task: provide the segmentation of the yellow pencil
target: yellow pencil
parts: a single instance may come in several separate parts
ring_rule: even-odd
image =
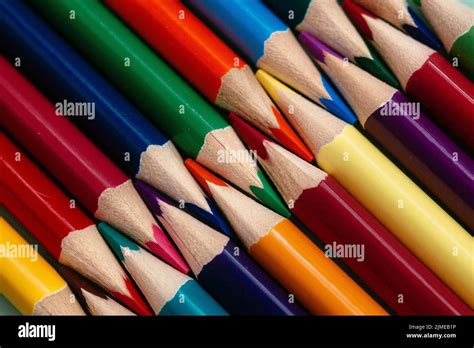
[[[359,132],[354,127],[335,117],[295,92],[263,71],[257,71],[257,77],[272,98],[302,137],[313,152],[319,166],[335,178],[350,192],[382,223],[464,301],[472,308],[474,307],[474,260],[473,256],[474,244],[473,238],[456,222]]]
[[[86,315],[66,283],[48,262],[39,255],[36,249],[26,241],[10,226],[6,220],[0,217],[0,292],[24,315]]]

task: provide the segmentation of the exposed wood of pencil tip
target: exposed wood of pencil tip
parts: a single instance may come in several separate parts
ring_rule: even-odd
[[[150,145],[145,152],[142,153],[140,160],[140,169],[136,176],[136,178],[141,180],[162,191],[177,201],[182,201],[194,204],[209,212],[211,211],[203,192],[194,179],[184,166],[182,158],[173,144],[169,142],[165,144],[166,149],[160,146],[154,145]],[[156,173],[169,173],[173,175],[156,175]]]
[[[258,75],[265,87],[281,110],[301,136],[316,157],[321,148],[332,141],[343,129],[348,124],[289,88],[262,70]]]
[[[72,316],[70,315],[79,316],[85,315],[85,313],[80,305],[74,298],[74,296],[70,288],[66,284],[64,287],[57,291],[45,297],[35,304],[32,315],[37,316],[47,316],[51,315],[56,316],[61,315]]]
[[[330,54],[326,54],[323,62],[321,65],[323,69],[330,77],[339,90],[344,96],[355,112],[360,122],[363,126],[372,113],[389,100],[393,94],[397,92],[397,90],[384,82],[376,78],[367,72],[359,68],[355,65],[344,61]]]
[[[318,103],[320,98],[331,99],[321,82],[321,76],[318,70],[304,51],[292,33],[289,29],[285,31],[274,32],[271,36],[265,43],[265,53],[258,61],[257,66],[264,69],[307,96]]]
[[[124,281],[127,277],[125,273],[100,235],[95,225],[91,225],[85,229],[71,232],[62,240],[62,250],[60,258],[60,262],[76,270],[98,284],[100,284],[110,291],[122,294],[131,297],[131,295]]]
[[[450,51],[455,41],[462,35],[470,30],[474,24],[474,9],[467,6],[462,6],[460,1],[431,0],[429,1],[423,0],[421,8],[424,15],[428,20],[436,32],[448,52]]]
[[[362,38],[336,1],[330,0],[322,1],[311,1],[307,11],[303,22],[296,27],[297,31],[307,32],[319,38],[332,46],[336,51],[352,60],[356,57],[364,57],[371,58],[371,54]]]
[[[309,188],[317,187],[321,181],[327,177],[326,173],[309,163],[296,156],[277,144],[272,142],[264,141],[263,144],[268,154],[268,159],[261,161],[262,165],[267,171],[268,175],[270,176],[287,203],[296,201],[304,191]]]
[[[250,190],[250,186],[261,188],[263,187],[258,174],[258,167],[250,155],[233,129],[230,126],[225,128],[213,131],[206,136],[205,142],[196,160],[221,175],[234,184],[248,193],[253,194]],[[249,155],[244,159],[240,158],[245,155]],[[224,160],[218,160],[220,156]]]
[[[173,298],[176,293],[183,284],[190,279],[189,277],[166,264],[148,252],[140,248],[136,251],[127,249],[122,246],[122,253],[124,256],[124,264],[127,270],[132,276],[134,280],[155,312],[159,313],[166,303]]]
[[[199,275],[206,264],[213,260],[215,256],[221,254],[229,239],[229,238],[186,213],[180,209],[162,201],[158,202],[162,214],[158,218],[177,245],[187,261],[195,275]]]
[[[397,77],[404,89],[405,89],[409,80],[413,73],[421,67],[435,51],[427,46],[419,42],[388,24],[382,20],[373,18],[362,14],[372,33],[373,40],[378,50]]]

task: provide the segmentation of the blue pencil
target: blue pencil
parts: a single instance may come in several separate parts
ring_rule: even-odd
[[[172,142],[160,132],[86,62],[58,35],[23,3],[13,0],[0,1],[0,29],[3,33],[0,47],[11,59],[20,58],[20,70],[33,82],[55,103],[66,109],[70,106],[81,106],[81,110],[90,111],[81,117],[70,118],[129,175],[141,179],[184,205],[187,210],[208,224],[228,235],[232,235],[232,230],[218,212],[215,206],[204,193],[184,166],[182,159]]]
[[[261,2],[256,0],[188,0],[187,3],[200,15],[208,21],[251,62],[257,67],[266,71],[326,108],[331,112],[351,124],[356,123],[356,117],[337,94],[325,78],[320,73],[299,44],[289,28]]]
[[[205,289],[232,314],[239,315],[302,315],[307,314],[301,307],[292,301],[290,296],[249,257],[243,248],[241,249],[227,237],[190,216],[175,206],[148,185],[140,181],[136,181],[134,185],[148,206],[155,214],[175,242],[190,266],[200,285]]]

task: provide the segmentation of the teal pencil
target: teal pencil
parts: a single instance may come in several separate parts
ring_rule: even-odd
[[[169,266],[143,249],[110,226],[104,223],[99,223],[98,228],[106,241],[132,277],[157,315],[166,316],[166,315],[203,316],[211,315],[216,316],[222,316],[227,315],[226,311],[192,279],[186,275]]]

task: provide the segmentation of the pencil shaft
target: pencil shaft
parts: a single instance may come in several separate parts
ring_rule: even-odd
[[[98,1],[61,1],[44,1],[41,6],[33,1],[32,5],[57,27],[67,38],[93,61],[96,66],[145,112],[148,117],[171,137],[175,143],[191,157],[196,158],[205,140],[206,135],[214,130],[226,127],[227,123],[202,99],[137,37],[130,31]],[[75,11],[76,16],[73,27],[68,16],[70,11]]]
[[[117,186],[125,182],[128,178],[116,167],[64,117],[58,115],[54,106],[30,83],[12,66],[2,57],[0,61],[0,68],[2,73],[0,79],[0,102],[4,111],[12,116],[1,118],[1,124],[17,139],[33,153],[53,173],[61,178],[64,185],[74,192],[87,209],[93,214],[97,211],[99,198],[103,191],[109,188]]]
[[[365,129],[371,134],[414,175],[420,180],[421,185],[425,186],[466,224],[470,229],[474,231],[474,163],[468,154],[452,141],[423,114],[408,114],[391,117],[386,117],[385,111],[394,104],[401,106],[412,103],[398,91],[388,102],[389,106],[385,105],[375,111],[365,124]]]
[[[250,248],[250,252],[262,266],[271,272],[273,276],[277,279],[289,290],[296,295],[297,299],[313,314],[338,315],[383,315],[387,313],[346,275],[298,230],[286,219],[275,226],[270,233],[263,237]]]
[[[304,315],[307,313],[296,304],[291,302],[289,294],[284,291],[262,270],[247,256],[244,250],[239,252],[237,246],[231,241],[229,241],[221,254],[216,256],[201,272],[198,276],[198,280],[206,289],[206,284],[213,287],[216,292],[214,296],[217,300],[224,304],[232,314],[241,315]],[[241,285],[241,291],[235,292],[233,289],[236,283]],[[237,251],[239,255],[234,255]]]
[[[72,293],[64,280],[44,258],[38,253],[38,249],[28,243],[0,216],[0,245],[5,252],[0,258],[0,290],[23,315],[47,314],[56,315],[84,315],[82,308],[77,302],[71,301]]]
[[[399,315],[465,315],[473,312],[461,300],[366,210],[345,190],[333,178],[329,177],[322,181],[317,188],[304,191],[295,204],[293,213],[325,243],[325,251],[334,256],[340,251],[342,255],[347,255],[342,260],[352,271],[392,309]],[[348,258],[346,246],[363,247],[362,256],[358,257],[352,248],[352,254]],[[399,301],[402,295],[404,301]],[[423,301],[418,300],[423,297]]]
[[[407,177],[386,158],[352,126],[346,126],[343,130],[332,142],[321,148],[317,157],[318,164],[331,175],[350,192],[383,224],[458,295],[461,299],[471,306],[473,305],[474,282],[468,282],[464,280],[473,278],[471,265],[473,260],[472,250],[473,242],[472,237]]]
[[[474,138],[472,135],[472,129],[474,129],[474,115],[473,111],[474,91],[474,84],[471,82],[458,71],[442,56],[438,53],[433,53],[422,67],[413,74],[409,80],[405,88],[407,95],[420,102],[426,108],[428,115],[432,115],[443,127],[447,129],[466,146],[468,150],[474,151]]]
[[[21,216],[20,221],[24,223],[27,221],[30,225],[26,225],[30,231],[56,260],[60,260],[62,240],[67,237],[70,232],[77,230],[82,230],[92,225],[92,221],[78,208],[71,209],[71,202],[65,194],[43,173],[33,163],[25,154],[4,135],[0,133],[1,152],[0,163],[2,168],[0,185],[2,189],[1,202],[8,207],[17,207],[17,209],[8,209],[16,216]]]

